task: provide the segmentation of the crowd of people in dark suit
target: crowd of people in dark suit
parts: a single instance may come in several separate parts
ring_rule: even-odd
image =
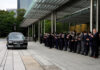
[[[76,33],[75,31],[65,34],[65,33],[56,34],[55,32],[55,34],[51,34],[47,33],[45,35],[41,35],[40,38],[40,43],[44,43],[46,47],[53,48],[57,48],[55,49],[67,51],[80,54],[87,56],[90,55],[90,57],[97,58],[99,57],[99,49],[100,43],[99,45],[100,41],[100,34],[95,30],[97,29],[93,29],[93,30],[92,34],[91,32],[88,32],[88,33],[84,31],[85,32],[80,33]]]

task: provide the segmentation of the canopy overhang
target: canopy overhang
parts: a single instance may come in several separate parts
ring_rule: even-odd
[[[22,25],[21,23],[21,27],[26,27],[32,24],[32,23],[37,21],[39,19],[24,19]]]
[[[88,8],[85,8],[76,12],[72,13],[72,14],[61,19],[58,19],[57,22],[66,23],[77,23],[78,24],[85,23],[89,22],[90,18],[90,7],[86,7]]]
[[[25,18],[21,25],[22,27],[26,27],[30,25],[31,24],[35,23],[37,21],[34,21],[34,19],[38,20],[42,18],[53,11],[54,10],[61,6],[62,5],[69,1],[70,0],[33,0],[33,1],[29,9],[24,16]],[[33,21],[31,20],[30,22],[30,19],[33,19]],[[27,24],[27,22],[28,22],[28,23]]]
[[[90,6],[90,0],[74,0],[76,1],[70,0],[33,0],[33,1],[29,9],[26,13],[24,17],[25,17],[25,18],[22,24],[21,25],[22,27],[26,27],[36,22],[37,22],[42,18],[46,16],[50,13],[51,13],[56,10],[56,9],[60,8],[61,9],[59,11],[57,10],[57,21],[60,22],[64,22],[66,21],[72,23],[76,22],[79,23],[84,21],[84,23],[89,21],[90,19],[89,20],[90,16],[90,10],[89,12]],[[67,4],[63,7],[65,8],[61,8],[60,7],[65,4]],[[66,17],[67,16],[69,17]]]

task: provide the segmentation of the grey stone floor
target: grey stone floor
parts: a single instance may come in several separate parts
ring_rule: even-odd
[[[46,47],[42,44],[37,43],[39,42],[34,43],[36,42],[29,42],[28,49],[26,50],[15,50],[17,49],[11,50],[7,50],[6,47],[6,41],[4,40],[0,40],[0,70],[100,70],[100,57],[99,59],[95,59],[90,57],[77,54],[68,52],[66,51],[62,51],[54,49],[50,49]]]

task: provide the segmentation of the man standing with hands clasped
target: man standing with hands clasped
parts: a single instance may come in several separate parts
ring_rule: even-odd
[[[97,32],[95,28],[93,30],[93,43],[94,51],[92,57],[97,58],[98,58],[99,54],[99,33]]]

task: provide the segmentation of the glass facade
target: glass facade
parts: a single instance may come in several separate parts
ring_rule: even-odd
[[[28,10],[29,6],[30,6],[33,0],[17,0],[17,8],[19,9],[23,9]]]

